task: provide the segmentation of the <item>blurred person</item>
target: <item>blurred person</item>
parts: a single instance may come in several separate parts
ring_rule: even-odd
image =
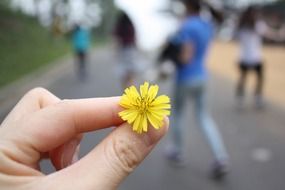
[[[124,89],[134,83],[135,74],[137,73],[137,64],[135,59],[136,53],[136,33],[135,28],[131,20],[128,15],[124,12],[122,11],[119,16],[117,21],[116,22],[114,32],[114,36],[116,40],[118,47],[118,55],[119,59],[117,67],[118,68],[118,72],[121,82],[123,90]]]
[[[277,35],[275,31],[271,30],[266,23],[258,19],[258,13],[257,9],[253,6],[249,6],[241,15],[239,20],[237,36],[239,41],[240,47],[239,70],[240,75],[237,87],[236,93],[239,106],[242,106],[245,93],[245,85],[248,72],[255,72],[257,80],[255,90],[255,104],[257,108],[262,108],[264,105],[263,95],[264,81],[264,63],[262,55],[262,41],[263,37],[276,40]]]
[[[195,114],[199,127],[205,135],[214,155],[215,159],[211,168],[212,178],[221,179],[228,171],[228,164],[229,166],[228,156],[222,139],[218,129],[207,109],[206,94],[206,88],[208,75],[205,63],[207,52],[214,34],[213,24],[209,20],[205,19],[200,16],[201,2],[197,0],[185,0],[184,2],[186,9],[186,17],[177,33],[172,39],[172,43],[179,47],[179,53],[177,58],[173,58],[176,62],[176,76],[174,97],[173,108],[173,124],[171,128],[171,134],[173,145],[170,149],[167,149],[167,158],[177,164],[183,164],[185,160],[183,153],[184,145],[183,139],[184,127],[189,127],[183,125],[182,120],[183,111],[185,107],[187,98],[191,98],[194,102],[195,106]]]
[[[76,24],[72,32],[73,33],[72,36],[73,45],[75,53],[77,65],[77,70],[79,79],[83,80],[86,79],[87,75],[87,68],[86,70],[87,64],[88,52],[90,45],[90,36],[89,31],[85,28],[78,24]]]
[[[6,118],[0,126],[0,190],[6,190],[10,189],[17,190],[35,190],[42,189],[65,190],[76,189],[91,190],[95,189],[106,190],[117,189],[122,182],[143,160],[150,152],[167,131],[168,127],[168,119],[165,117],[165,126],[158,130],[150,129],[147,133],[141,134],[134,133],[129,125],[121,120],[117,113],[121,111],[119,104],[119,97],[100,98],[96,98],[72,100],[61,100],[46,90],[41,88],[36,88],[25,95]],[[111,127],[112,126],[118,126],[83,158],[78,161],[80,142],[84,133]],[[50,160],[57,171],[47,175],[41,172],[39,165],[40,160],[45,158]]]

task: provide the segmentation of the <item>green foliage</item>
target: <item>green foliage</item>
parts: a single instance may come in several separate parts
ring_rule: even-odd
[[[46,28],[41,27],[38,23],[36,19],[25,16],[20,13],[16,13],[9,10],[3,6],[0,6],[0,87],[10,82],[15,80],[24,75],[40,67],[49,63],[59,57],[68,52],[68,44],[66,40],[62,39],[54,39]]]

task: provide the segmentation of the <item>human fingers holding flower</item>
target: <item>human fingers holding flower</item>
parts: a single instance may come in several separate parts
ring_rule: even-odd
[[[0,189],[16,189],[14,190],[24,189],[115,189],[122,181],[145,157],[152,149],[166,132],[168,127],[168,120],[164,119],[164,127],[159,126],[159,131],[149,127],[146,133],[140,134],[134,133],[129,125],[125,123],[117,114],[124,110],[119,105],[120,97],[71,100],[61,100],[46,90],[37,88],[25,95],[3,122],[0,129]],[[79,144],[83,133],[109,127],[120,126],[115,129],[87,155],[78,161],[76,160]],[[40,160],[45,157],[48,157],[58,171],[49,175],[45,175],[40,172],[38,165]]]

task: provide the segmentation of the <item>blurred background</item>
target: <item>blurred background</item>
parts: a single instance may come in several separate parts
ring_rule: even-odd
[[[1,122],[21,97],[29,90],[38,86],[46,88],[62,99],[116,96],[121,95],[125,87],[131,84],[139,85],[144,81],[160,84],[160,92],[173,96],[175,76],[175,65],[168,61],[160,62],[158,58],[171,37],[176,33],[184,19],[185,6],[178,0],[62,0],[0,0],[0,118]],[[169,137],[165,138],[137,170],[121,185],[119,189],[218,189],[249,190],[285,189],[285,76],[285,0],[206,0],[202,2],[215,10],[223,18],[218,22],[212,22],[215,26],[215,37],[208,54],[207,63],[209,70],[208,98],[213,117],[218,125],[229,153],[230,159],[229,172],[225,179],[219,181],[209,178],[209,166],[213,158],[192,114],[191,103],[185,109],[183,123],[186,127],[187,164],[183,167],[172,166],[165,158],[164,149],[169,141]],[[259,19],[266,28],[270,29],[269,35],[259,35],[263,42],[261,53],[264,70],[264,83],[262,107],[255,108],[254,92],[257,77],[249,75],[247,87],[244,93],[242,103],[236,96],[236,86],[240,76],[238,65],[242,44],[238,35],[240,18],[249,5],[258,10]],[[80,153],[81,157],[88,153],[110,130],[104,130],[86,135],[82,143]],[[48,174],[54,171],[49,161],[44,160],[41,166],[44,172]],[[213,16],[206,7],[200,14],[211,20]]]

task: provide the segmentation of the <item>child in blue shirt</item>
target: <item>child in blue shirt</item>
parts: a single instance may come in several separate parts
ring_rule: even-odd
[[[73,31],[73,35],[72,38],[74,49],[78,62],[78,71],[79,77],[80,79],[84,79],[86,76],[86,69],[87,55],[90,44],[90,38],[88,30],[82,27],[83,26],[76,25]]]

